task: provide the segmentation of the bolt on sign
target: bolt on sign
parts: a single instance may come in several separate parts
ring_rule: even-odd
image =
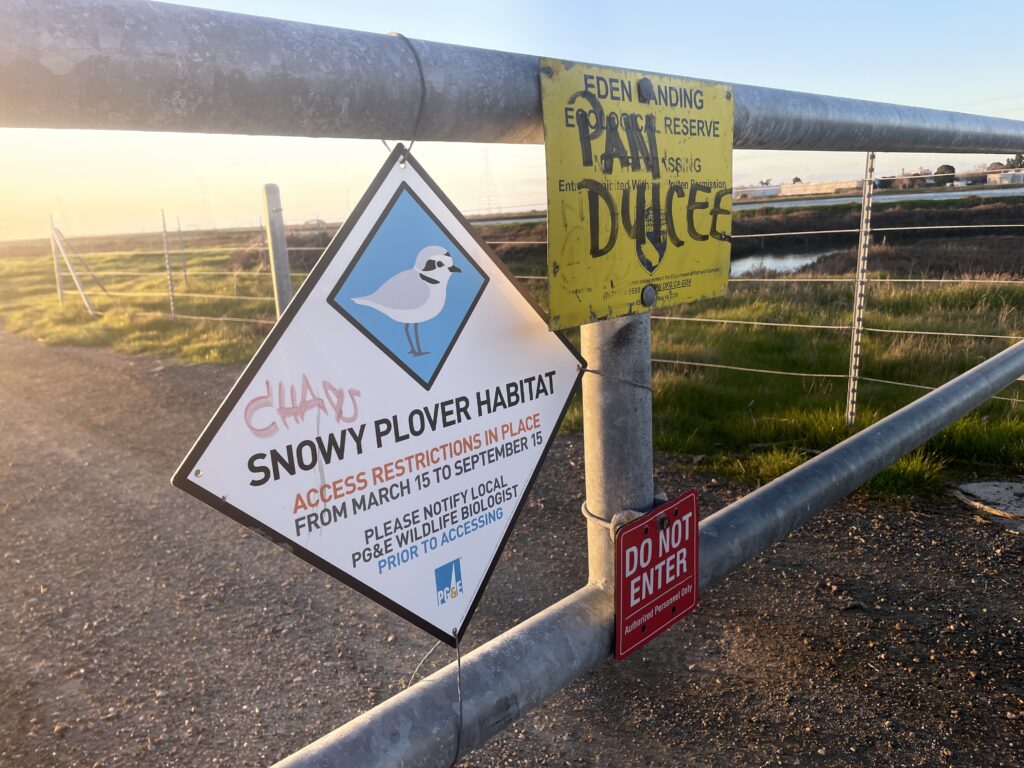
[[[697,492],[691,490],[676,499],[660,506],[644,516],[616,530],[615,645],[615,659],[622,660],[695,609],[698,590],[698,571]]]
[[[723,294],[728,280],[730,252],[733,124],[732,88],[728,85],[541,59],[541,86],[548,187],[548,263],[551,328],[562,328]]]
[[[463,633],[507,539],[581,375],[583,361],[561,335],[549,331],[545,319],[417,162],[399,145],[171,479],[174,484],[450,644]]]

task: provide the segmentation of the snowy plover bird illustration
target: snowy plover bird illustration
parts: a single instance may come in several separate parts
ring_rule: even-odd
[[[386,281],[372,293],[366,296],[352,298],[353,302],[377,310],[396,322],[403,323],[406,337],[410,345],[410,355],[417,357],[430,353],[423,350],[420,342],[418,324],[431,320],[441,312],[445,304],[447,284],[452,273],[462,272],[453,263],[451,255],[444,247],[433,245],[424,248],[418,253],[413,267],[398,273]]]

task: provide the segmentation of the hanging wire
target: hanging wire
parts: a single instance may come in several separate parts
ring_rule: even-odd
[[[414,670],[405,686],[407,688],[411,686],[415,680],[418,674],[420,669],[426,661],[440,645],[442,641],[438,640],[427,652],[422,658]]]
[[[452,634],[455,644],[457,667],[457,675],[456,680],[459,711],[458,728],[456,734],[456,746],[451,765],[454,766],[458,759],[461,748],[461,738],[464,718],[461,673],[461,651],[457,627],[452,629]],[[417,665],[405,686],[406,689],[413,684],[421,667],[426,661],[441,644],[439,639],[427,652]]]
[[[453,758],[452,765],[454,766],[458,759],[461,748],[461,739],[463,727],[463,703],[461,673],[461,653],[458,633],[457,628],[453,628],[452,632],[455,642],[455,646],[457,658],[457,693],[459,708],[459,718],[458,725],[456,747]]]
[[[420,96],[412,135],[409,142],[406,152],[411,154],[412,148],[417,138],[421,119],[425,102],[426,88],[425,74],[419,54],[412,42],[402,34],[397,32],[393,32],[389,35],[400,38],[408,47],[412,53],[417,67],[420,83]],[[392,150],[385,140],[381,139],[382,143],[390,154]],[[404,159],[402,162],[404,166]]]

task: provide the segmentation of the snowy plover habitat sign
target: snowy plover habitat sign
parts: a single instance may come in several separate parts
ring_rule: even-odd
[[[466,628],[580,378],[584,363],[565,338],[548,330],[546,320],[460,214],[406,150],[398,146],[171,479],[174,484],[452,645]]]

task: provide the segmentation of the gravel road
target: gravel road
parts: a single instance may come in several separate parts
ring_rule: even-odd
[[[183,365],[104,350],[48,347],[0,333],[0,764],[6,766],[139,766],[268,765],[399,691],[433,639],[168,485],[171,473],[240,369]],[[1024,537],[979,520],[950,501],[880,503],[858,497],[827,512],[704,596],[697,612],[625,662],[608,661],[459,765],[659,766],[700,765],[1024,766],[1024,629],[1020,581],[1024,563]],[[583,584],[586,574],[581,441],[578,437],[559,438],[466,636],[464,651],[486,641]],[[700,475],[695,465],[661,460],[659,485],[671,493],[697,486],[704,513],[715,510],[742,492]],[[453,659],[443,647],[424,665],[427,673]]]

